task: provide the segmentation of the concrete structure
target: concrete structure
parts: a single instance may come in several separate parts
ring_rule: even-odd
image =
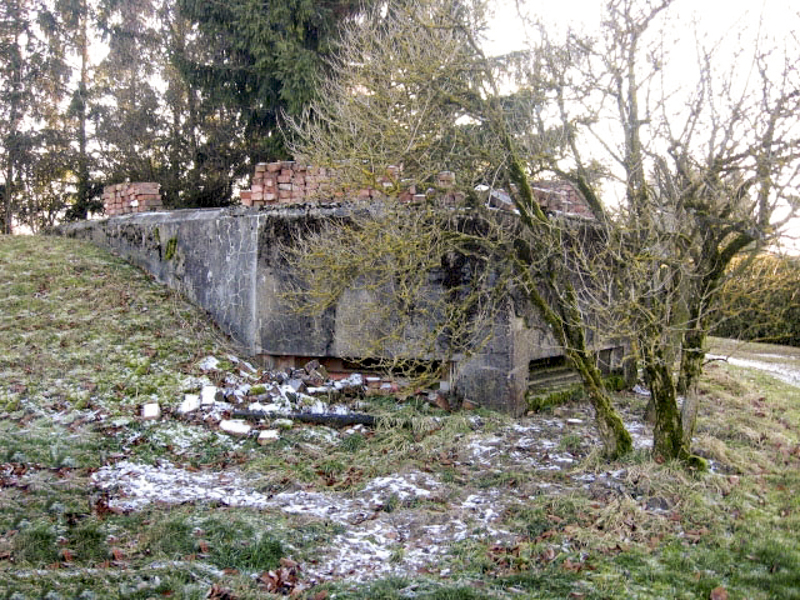
[[[362,337],[370,333],[358,298],[347,295],[321,317],[302,317],[286,305],[281,292],[291,275],[278,250],[281,242],[330,218],[346,219],[350,213],[345,206],[318,206],[314,207],[279,207],[258,210],[243,208],[188,210],[131,214],[100,221],[88,221],[62,226],[63,235],[89,239],[134,263],[208,312],[223,330],[271,368],[316,358],[335,368],[341,361],[353,359]],[[526,409],[525,399],[531,366],[563,354],[531,309],[510,298],[492,323],[492,339],[475,354],[452,363],[450,387],[458,396],[480,405],[518,415]],[[610,368],[620,367],[623,356],[615,344],[598,345]]]

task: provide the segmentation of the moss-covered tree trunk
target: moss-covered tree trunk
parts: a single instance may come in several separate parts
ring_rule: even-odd
[[[581,376],[584,388],[591,404],[595,411],[595,418],[597,429],[603,443],[606,456],[610,458],[618,458],[630,452],[633,448],[632,439],[619,414],[614,408],[610,397],[603,382],[602,375],[597,366],[593,355],[587,355],[586,351],[580,352],[568,350],[567,355],[572,364]]]
[[[694,434],[699,406],[699,397],[697,393],[697,382],[702,372],[702,366],[705,355],[704,346],[706,338],[706,330],[698,328],[689,330],[684,337],[681,359],[678,390],[683,397],[683,404],[681,408],[681,417],[684,441],[685,446],[690,447]]]
[[[645,377],[651,393],[651,402],[654,410],[653,447],[653,456],[658,459],[687,459],[690,454],[684,443],[683,431],[681,417],[677,404],[677,392],[670,367],[665,358],[660,348],[649,347],[644,349],[644,369]]]

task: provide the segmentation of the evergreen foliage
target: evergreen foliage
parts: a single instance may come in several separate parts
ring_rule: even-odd
[[[267,3],[248,0],[221,3],[208,0],[60,0],[46,3],[29,0],[7,0],[0,10],[0,229],[9,233],[16,224],[38,230],[62,219],[82,219],[103,209],[99,199],[104,184],[126,181],[158,181],[162,186],[165,204],[172,207],[217,206],[229,204],[236,184],[251,173],[253,162],[287,157],[283,136],[277,125],[280,114],[300,114],[316,93],[318,78],[333,47],[340,24],[357,14],[363,4],[350,0],[287,0]]]

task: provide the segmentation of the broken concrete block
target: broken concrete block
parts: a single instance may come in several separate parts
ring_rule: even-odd
[[[293,419],[283,418],[273,420],[273,426],[278,428],[287,430],[292,429],[294,424]]]
[[[293,392],[300,393],[304,392],[306,389],[306,385],[302,379],[292,378],[287,381],[286,384]]]
[[[218,389],[214,385],[209,385],[203,387],[201,391],[201,405],[205,406],[214,404],[218,393]]]
[[[257,441],[259,445],[266,445],[275,442],[279,440],[279,430],[264,430],[259,433]]]
[[[161,412],[160,405],[157,403],[148,403],[143,406],[142,411],[142,418],[146,420],[154,420],[160,418]]]
[[[200,400],[200,396],[196,394],[185,394],[184,399],[181,403],[178,409],[178,414],[187,414],[194,411],[199,409],[201,404]]]
[[[259,445],[264,446],[271,444],[278,441],[281,437],[280,432],[276,429],[266,429],[258,434],[258,441]]]
[[[232,435],[243,436],[248,436],[252,428],[246,421],[237,419],[238,420],[222,420],[220,423],[220,429]]]
[[[318,370],[313,370],[308,374],[307,379],[308,383],[312,386],[318,387],[323,385],[327,379],[327,373],[321,365]]]

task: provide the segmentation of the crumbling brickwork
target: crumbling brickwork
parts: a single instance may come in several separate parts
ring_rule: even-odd
[[[554,181],[552,182],[535,182],[533,186],[533,192],[541,206],[547,211],[556,212],[586,216],[592,216],[591,211],[582,195],[576,188],[566,181]]]
[[[321,199],[325,201],[344,197],[345,191],[334,189],[327,169],[304,165],[293,161],[281,161],[269,163],[260,163],[256,165],[250,189],[241,191],[240,198],[242,205],[250,207],[257,207],[306,203],[316,203]],[[359,190],[353,194],[354,198],[365,200],[381,198],[383,190],[379,187]],[[378,179],[378,186],[393,186],[399,175],[399,168],[389,167],[386,176]],[[417,190],[411,186],[400,194],[400,201],[409,201],[413,199]]]
[[[242,206],[253,207],[315,203],[320,200],[327,201],[343,197],[345,192],[332,188],[329,172],[324,168],[313,167],[290,161],[256,164],[250,189],[239,192]],[[549,211],[591,216],[591,212],[582,196],[570,183],[563,182],[537,182],[534,186],[534,194],[544,209]],[[450,171],[443,171],[436,176],[435,190],[419,190],[411,184],[398,195],[400,202],[423,201],[432,193],[442,205],[452,205],[463,199],[461,192],[447,191],[455,187],[455,174]],[[352,195],[353,199],[369,200],[382,198],[386,187],[394,187],[401,174],[398,167],[389,167],[385,176],[378,179],[377,187],[359,190]],[[513,205],[507,193],[499,190],[491,194],[490,205],[503,210],[513,210]]]
[[[161,210],[163,206],[160,191],[160,184],[151,182],[134,182],[105,186],[103,194],[103,202],[106,216],[112,216]]]

